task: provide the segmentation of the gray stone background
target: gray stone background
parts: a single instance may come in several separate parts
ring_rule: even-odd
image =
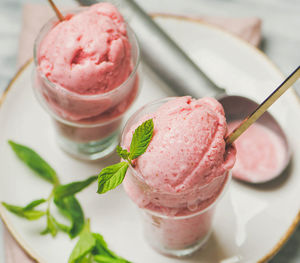
[[[260,17],[263,21],[263,27],[262,31],[263,39],[261,48],[281,70],[283,73],[288,74],[300,64],[300,0],[137,0],[137,2],[149,12],[165,12],[192,15],[214,15],[240,17],[255,16]],[[16,59],[18,47],[18,40],[21,27],[21,19],[22,5],[27,1],[25,0],[0,0],[0,93],[3,91],[14,74],[16,70]],[[300,227],[279,253],[271,262],[274,263],[293,263],[300,262]],[[2,234],[2,226],[0,222],[0,263],[4,262],[4,258]],[[76,5],[75,1],[69,0],[56,0],[57,5]],[[46,0],[27,0],[29,2],[46,3]],[[296,87],[299,94],[300,94],[300,87]]]

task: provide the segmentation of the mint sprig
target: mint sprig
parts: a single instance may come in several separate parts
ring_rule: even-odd
[[[95,262],[106,263],[130,263],[130,262],[118,256],[113,252],[109,249],[104,239],[100,234],[91,232],[90,227],[90,223],[88,219],[84,228],[80,235],[79,239],[74,248],[70,256],[68,263],[86,262],[89,263]]]
[[[80,262],[90,263],[95,262],[126,263],[127,261],[119,257],[109,250],[103,238],[100,234],[90,232],[89,225],[89,220],[85,221],[84,213],[79,202],[75,196],[79,192],[97,180],[97,176],[92,176],[82,181],[73,182],[62,186],[54,169],[39,155],[33,150],[26,146],[10,141],[9,142],[12,148],[21,161],[22,161],[40,177],[51,183],[53,188],[48,198],[37,199],[22,207],[2,202],[2,205],[9,211],[20,217],[30,220],[37,220],[46,217],[46,226],[41,235],[50,234],[55,237],[59,231],[66,233],[72,238],[80,236],[79,240],[70,257],[69,262],[79,263]],[[70,222],[70,226],[62,224],[55,219],[50,208],[53,201],[62,215],[66,216]],[[46,208],[40,210],[35,209],[42,204],[47,204]]]
[[[126,173],[129,165],[133,165],[132,161],[142,155],[147,149],[152,138],[153,134],[154,125],[153,123],[153,119],[149,119],[136,128],[133,134],[129,152],[125,149],[120,146],[118,146],[116,150],[118,154],[124,161],[107,167],[101,170],[100,174],[98,176],[98,188],[97,193],[102,194],[106,192],[115,188],[123,182]]]
[[[56,171],[38,154],[32,149],[24,145],[11,141],[7,141],[20,160],[24,163],[40,177],[53,185],[53,189],[47,198],[38,199],[31,202],[24,207],[17,206],[5,203],[1,203],[8,210],[18,216],[30,220],[36,220],[46,216],[46,227],[40,234],[50,234],[54,237],[60,229],[65,233],[68,228],[68,233],[71,238],[77,237],[81,231],[84,225],[84,214],[79,203],[74,195],[89,185],[98,178],[96,177],[91,177],[86,180],[65,185],[60,184]],[[53,201],[55,205],[59,208],[59,211],[69,219],[71,223],[71,226],[65,226],[57,221],[52,214],[50,208]],[[47,207],[43,210],[36,210],[35,208],[43,203],[47,203]]]

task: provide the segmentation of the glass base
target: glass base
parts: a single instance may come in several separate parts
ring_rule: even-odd
[[[156,250],[158,252],[164,255],[174,257],[186,257],[191,255],[197,251],[202,247],[203,247],[210,237],[212,231],[209,231],[206,236],[197,242],[192,245],[182,249],[172,249],[164,247],[163,246],[159,247],[148,241],[150,240],[146,238],[152,248]]]
[[[112,153],[115,149],[118,144],[119,140],[118,136],[119,132],[118,131],[107,137],[98,141],[93,141],[85,143],[75,142],[65,138],[61,136],[57,136],[57,141],[60,148],[69,154],[76,158],[84,160],[97,160],[105,157]]]

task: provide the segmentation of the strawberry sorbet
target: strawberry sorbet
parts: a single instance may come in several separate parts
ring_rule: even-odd
[[[102,151],[110,145],[112,150],[116,146],[118,133],[123,114],[127,111],[136,97],[138,89],[138,81],[137,68],[139,61],[139,53],[138,44],[134,34],[124,20],[117,8],[109,3],[99,3],[87,8],[81,8],[78,12],[66,15],[63,21],[50,20],[42,29],[36,41],[34,52],[36,67],[35,89],[38,99],[54,118],[56,127],[62,147],[68,152],[81,151],[95,152]]]
[[[212,98],[193,99],[189,97],[179,97],[167,101],[155,111],[139,117],[128,129],[123,138],[123,146],[129,148],[132,135],[136,127],[146,120],[152,118],[154,123],[154,130],[153,137],[145,153],[134,161],[134,168],[130,168],[125,178],[124,185],[126,192],[138,206],[149,211],[147,221],[152,220],[153,230],[146,231],[146,235],[154,235],[166,249],[180,249],[191,246],[196,242],[203,241],[210,233],[213,209],[200,213],[214,203],[222,191],[228,179],[228,172],[233,167],[235,160],[235,150],[232,146],[226,150],[224,137],[227,133],[227,126],[223,109],[220,103]]]
[[[76,93],[87,95],[104,93],[112,90],[124,82],[128,77],[132,69],[131,65],[130,44],[127,35],[126,25],[121,15],[115,7],[108,3],[99,3],[75,15],[67,17],[68,19],[57,24],[47,35],[42,42],[39,51],[39,68],[50,81]]]

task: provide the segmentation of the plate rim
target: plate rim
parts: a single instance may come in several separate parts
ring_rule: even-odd
[[[260,56],[284,78],[284,75],[276,64],[262,51],[258,48],[252,45],[246,41],[231,33],[226,30],[210,24],[196,17],[192,17],[183,15],[164,13],[157,12],[155,13],[151,13],[152,19],[157,17],[178,20],[187,21],[200,24],[213,30],[221,32],[234,39],[253,50]],[[36,262],[42,263],[43,261],[26,243],[18,233],[14,229],[10,220],[6,217],[4,208],[0,202],[0,217],[2,221],[6,227],[15,240],[28,256]],[[291,224],[287,229],[284,235],[279,239],[275,245],[267,254],[257,261],[257,263],[263,263],[267,262],[275,256],[288,240],[294,232],[300,223],[300,209],[296,216],[293,220]],[[30,58],[19,68],[13,77],[9,82],[7,86],[3,92],[0,97],[0,110],[3,103],[8,93],[13,85],[23,72],[30,66],[33,61],[33,58]],[[300,103],[300,97],[293,87],[292,90],[293,94],[297,99],[298,103]]]

